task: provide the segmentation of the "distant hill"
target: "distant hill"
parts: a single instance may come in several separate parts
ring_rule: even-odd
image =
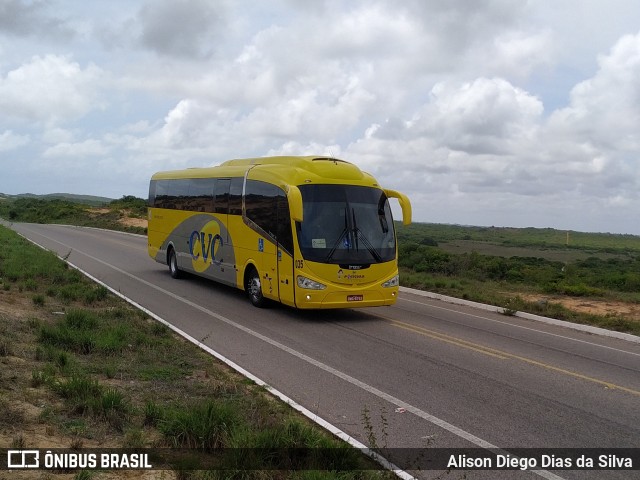
[[[141,234],[146,233],[147,220],[147,200],[131,196],[124,196],[117,200],[99,196],[62,194],[36,195],[31,194],[13,195],[0,194],[0,217],[11,222],[62,224],[84,226],[128,231]]]
[[[32,198],[48,200],[53,200],[57,199],[62,200],[66,200],[71,202],[97,206],[107,204],[116,199],[90,195],[81,195],[65,193],[56,193],[41,195],[27,193],[15,195],[9,195],[0,193],[0,200],[5,199]]]

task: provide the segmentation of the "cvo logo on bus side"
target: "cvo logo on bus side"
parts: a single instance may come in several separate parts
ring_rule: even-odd
[[[217,232],[215,235],[211,233],[206,234],[205,232],[194,230],[190,236],[189,245],[189,252],[193,261],[197,261],[202,258],[202,262],[207,263],[209,257],[211,258],[210,263],[222,262],[222,259],[216,260],[215,255],[216,250],[223,246],[223,239]],[[218,243],[218,247],[216,249],[216,243]],[[199,250],[197,244],[199,243]]]

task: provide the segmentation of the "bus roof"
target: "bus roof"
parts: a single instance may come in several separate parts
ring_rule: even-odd
[[[152,179],[204,178],[215,177],[239,177],[244,176],[247,170],[251,169],[250,178],[281,185],[301,185],[311,183],[328,183],[347,184],[380,187],[374,177],[360,169],[352,163],[336,158],[316,156],[275,156],[258,158],[236,159],[224,162],[218,166],[159,172],[153,175]]]

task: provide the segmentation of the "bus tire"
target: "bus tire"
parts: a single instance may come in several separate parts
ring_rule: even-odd
[[[168,260],[167,262],[169,267],[169,271],[172,278],[177,279],[181,278],[181,272],[178,267],[177,260],[177,256],[174,249],[170,248],[168,252]]]
[[[252,305],[260,308],[265,306],[266,300],[262,294],[260,278],[258,273],[254,266],[250,266],[247,271],[245,275],[245,290]]]

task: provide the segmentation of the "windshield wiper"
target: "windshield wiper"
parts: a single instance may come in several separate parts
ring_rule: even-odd
[[[358,237],[358,230],[355,213],[355,209],[353,207],[351,210],[352,214],[353,236],[356,250],[359,250]]]
[[[382,257],[380,254],[357,226],[355,211],[355,209],[352,209],[353,226],[353,230],[356,249],[358,249],[358,238],[360,237],[362,241],[366,248],[371,254],[378,263],[382,263]]]
[[[329,252],[325,260],[328,263],[332,258],[341,241],[346,237],[344,236],[348,236],[349,230],[347,219],[347,215],[345,213],[345,225],[342,231],[337,240]],[[347,247],[349,247],[349,242],[347,242]]]
[[[381,227],[384,234],[388,233],[389,229],[388,223],[386,217],[385,208],[385,204],[387,199],[385,195],[381,195],[380,199],[378,203],[378,212],[379,222]]]

